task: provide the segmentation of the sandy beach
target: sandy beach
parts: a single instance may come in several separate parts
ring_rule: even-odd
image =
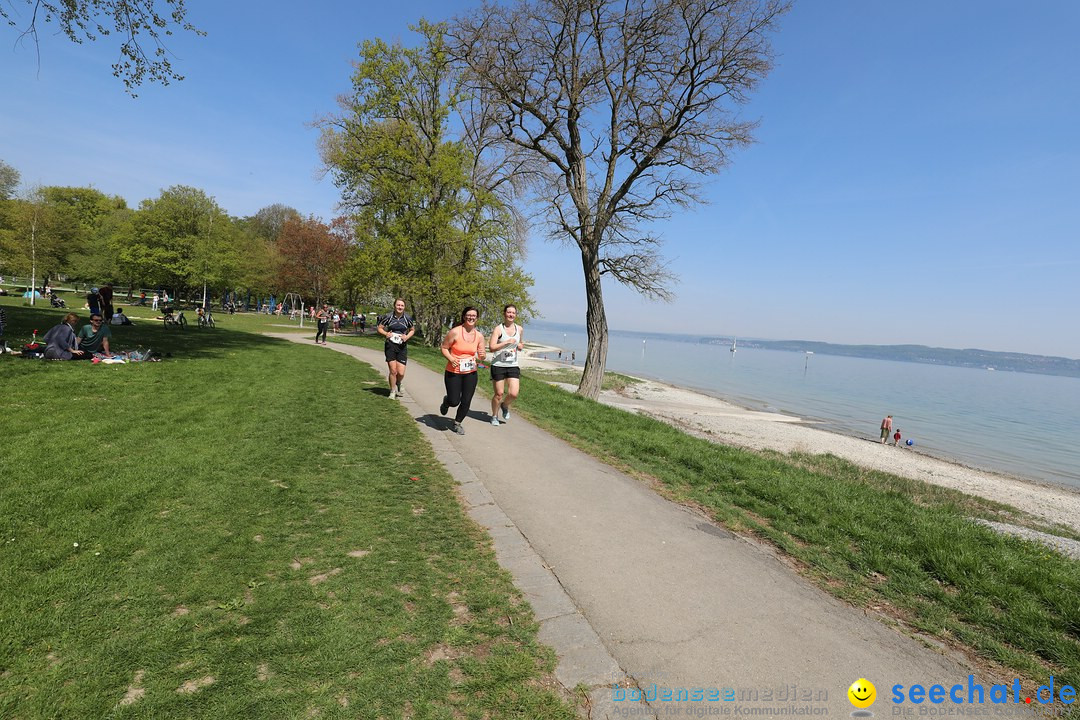
[[[1023,479],[976,469],[923,454],[915,449],[880,444],[876,438],[847,436],[812,427],[797,417],[750,410],[701,393],[645,379],[621,392],[603,391],[601,402],[662,420],[695,435],[718,442],[754,449],[767,449],[788,453],[796,451],[813,454],[831,453],[864,467],[959,490],[973,495],[1008,504],[1052,524],[1062,524],[1080,533],[1080,492]],[[567,363],[556,360],[558,348],[530,344],[523,357],[523,365],[544,368],[570,368]]]

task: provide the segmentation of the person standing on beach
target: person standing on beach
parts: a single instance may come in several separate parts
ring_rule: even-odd
[[[491,376],[493,383],[493,395],[491,403],[491,425],[496,426],[500,425],[500,417],[499,413],[501,408],[501,422],[506,423],[510,417],[510,406],[519,394],[520,370],[518,354],[523,348],[523,328],[516,323],[516,307],[511,304],[504,307],[504,322],[496,326],[491,336],[488,348],[495,355],[491,365]]]
[[[880,439],[881,444],[885,444],[892,429],[893,420],[891,415],[887,415],[887,417],[882,420]]]
[[[388,365],[388,381],[390,388],[389,396],[391,400],[403,394],[402,387],[407,361],[407,342],[415,333],[414,321],[411,317],[405,314],[405,301],[400,298],[395,300],[393,312],[379,318],[376,331],[387,339],[384,345],[384,356]]]
[[[901,433],[898,427],[893,435],[893,443],[894,447],[899,446],[901,438]]]
[[[444,373],[446,393],[440,406],[440,414],[445,415],[450,407],[457,407],[455,418],[451,428],[456,434],[464,435],[464,430],[461,423],[468,414],[477,383],[477,365],[484,355],[484,335],[477,329],[478,311],[475,307],[469,306],[463,310],[460,324],[450,329],[441,344],[441,351],[447,362]]]

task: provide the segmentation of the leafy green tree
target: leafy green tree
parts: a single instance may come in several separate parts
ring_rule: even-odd
[[[738,118],[736,111],[771,68],[770,35],[790,3],[784,0],[516,0],[511,4],[486,3],[449,27],[449,51],[467,70],[466,78],[480,116],[471,123],[525,171],[537,203],[545,209],[553,236],[572,242],[579,250],[586,295],[587,358],[579,394],[597,398],[607,360],[608,332],[601,282],[604,274],[650,297],[668,299],[671,276],[658,252],[658,238],[650,230],[651,223],[698,201],[699,183],[728,164],[734,150],[751,142],[754,122]]]
[[[134,220],[135,210],[113,203],[111,208],[103,215],[98,217],[92,232],[87,236],[79,251],[68,257],[67,264],[61,271],[72,277],[99,283],[109,282],[122,284],[132,287],[139,283],[140,278],[132,276],[120,259],[121,248],[133,241],[134,235]]]
[[[177,185],[164,190],[157,199],[143,201],[133,220],[134,235],[120,248],[119,259],[126,273],[148,284],[172,288],[178,293],[205,286],[210,289],[225,283],[237,264],[231,240],[235,237],[232,221],[213,199],[197,188]]]
[[[19,38],[30,38],[37,47],[39,23],[55,24],[68,39],[77,44],[97,41],[99,37],[114,36],[120,38],[119,57],[112,67],[113,74],[122,80],[128,93],[134,96],[134,89],[146,81],[168,85],[171,81],[184,79],[173,68],[163,41],[177,30],[188,31],[201,36],[206,34],[186,21],[187,9],[184,0],[162,0],[160,7],[158,0],[21,0],[0,1],[0,18],[20,33]],[[20,5],[26,5],[27,15],[19,14]]]
[[[450,125],[463,126],[458,110],[457,78],[445,52],[442,26],[421,22],[417,29],[424,42],[414,49],[377,40],[363,43],[353,79],[353,93],[342,101],[342,114],[324,121],[321,142],[322,155],[342,193],[344,205],[353,211],[355,250],[341,278],[344,286],[369,299],[397,295],[405,297],[428,343],[440,341],[443,328],[469,303],[489,312],[511,300],[526,310],[531,302],[527,290],[532,281],[517,264],[523,253],[523,241],[512,211],[497,191],[501,176],[483,164],[469,132],[451,138]]]
[[[13,196],[20,180],[20,174],[17,169],[0,160],[0,202],[4,201]]]
[[[254,216],[246,219],[251,230],[271,243],[276,243],[287,220],[291,219],[302,220],[302,215],[295,209],[282,203],[276,203],[260,209]]]
[[[43,196],[55,214],[55,251],[51,260],[52,264],[44,268],[52,273],[63,273],[94,282],[114,282],[119,279],[108,237],[104,233],[104,221],[114,210],[126,208],[126,202],[121,197],[110,197],[95,188],[83,187],[44,186],[41,190]]]
[[[7,202],[5,224],[8,228],[0,234],[0,267],[21,274],[29,275],[33,284],[40,286],[42,280],[64,268],[71,238],[77,231],[77,224],[72,213],[66,208],[50,200],[45,188],[38,186],[27,189],[21,197]]]
[[[14,268],[13,259],[16,252],[16,222],[15,201],[9,200],[14,194],[20,180],[20,174],[15,168],[0,160],[0,271],[9,271]]]
[[[237,259],[236,276],[232,287],[260,294],[269,294],[277,289],[277,269],[278,261],[276,247],[276,239],[270,240],[255,226],[251,223],[252,218],[244,218],[234,222],[236,230],[234,246]]]

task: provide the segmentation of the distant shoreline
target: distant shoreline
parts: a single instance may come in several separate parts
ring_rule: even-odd
[[[969,467],[955,460],[935,456],[904,446],[881,445],[876,438],[844,434],[818,428],[796,416],[742,407],[701,390],[693,390],[638,376],[640,382],[619,393],[604,390],[599,400],[603,403],[658,419],[696,436],[722,443],[758,450],[768,449],[784,453],[834,454],[863,467],[951,488],[1016,507],[1051,524],[1060,523],[1080,533],[1080,490],[1039,480]],[[554,358],[561,348],[528,342],[522,365],[551,369],[572,367]],[[575,363],[572,369],[581,370],[581,363]]]
[[[952,349],[909,344],[881,345],[855,345],[803,340],[770,340],[740,337],[738,341],[741,348],[817,354],[868,359],[996,371],[1018,372],[1080,379],[1080,359],[1016,352],[975,349]],[[709,345],[730,346],[735,338],[722,336],[703,336],[641,331],[611,330],[611,334],[627,337]],[[585,333],[585,327],[540,321],[536,324],[541,329]]]

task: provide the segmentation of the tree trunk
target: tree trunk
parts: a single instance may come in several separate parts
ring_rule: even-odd
[[[591,399],[597,399],[600,393],[605,370],[608,347],[608,329],[602,294],[601,278],[597,254],[583,250],[582,255],[587,306],[586,324],[588,344],[583,375],[577,393]]]

